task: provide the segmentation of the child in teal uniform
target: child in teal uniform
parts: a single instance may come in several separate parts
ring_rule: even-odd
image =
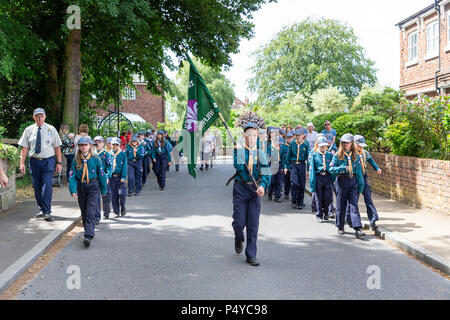
[[[158,185],[159,183],[160,190],[164,190],[165,186],[165,181],[167,168],[171,161],[171,157],[170,153],[172,149],[172,147],[169,141],[165,139],[163,135],[165,131],[159,130],[157,136],[153,144],[151,155],[154,167],[154,171],[157,177]]]
[[[350,217],[352,224],[352,226],[355,230],[355,234],[358,239],[362,239],[366,236],[362,230],[362,225],[358,205],[359,194],[363,192],[364,186],[364,180],[361,165],[356,153],[353,141],[353,135],[348,133],[343,135],[340,141],[340,145],[338,151],[333,157],[333,159],[330,165],[330,172],[336,179],[337,200],[336,211],[336,225],[339,234],[344,234],[345,214],[346,214],[347,200],[350,204]]]
[[[121,148],[121,141],[118,137],[114,137],[111,142],[113,147],[112,152],[112,167],[111,182],[110,180],[111,187],[112,203],[113,211],[116,215],[116,217],[125,216],[126,214],[126,207],[127,185],[126,183],[127,179],[127,157],[125,152]]]
[[[246,258],[246,262],[253,266],[258,266],[259,262],[256,257],[257,251],[257,239],[261,206],[261,199],[264,195],[269,185],[270,177],[270,171],[268,167],[268,161],[265,153],[258,149],[258,128],[256,124],[252,123],[247,123],[244,127],[244,135],[245,141],[243,147],[236,147],[234,150],[233,161],[236,172],[233,189],[233,220],[232,224],[235,235],[235,250],[237,254],[241,253],[243,249],[244,235],[243,231],[246,227],[247,239],[247,243],[245,251]],[[253,177],[258,185],[256,187],[251,177]]]
[[[272,131],[271,143],[268,148],[269,165],[271,170],[271,181],[268,192],[268,200],[271,201],[272,199],[272,194],[275,193],[275,202],[281,202],[281,192],[283,180],[283,173],[287,168],[285,161],[288,152],[288,148],[284,145],[283,140],[275,131]]]
[[[133,135],[129,143],[126,147],[127,162],[128,168],[128,196],[130,197],[134,191],[134,195],[137,196],[139,195],[142,189],[143,162],[146,152],[144,146],[139,144],[138,137]]]
[[[319,137],[316,141],[317,148],[311,155],[309,171],[310,189],[311,193],[316,196],[314,198],[316,211],[315,212],[318,222],[322,222],[329,219],[329,206],[332,201],[332,181],[333,179],[330,172],[330,165],[333,156],[327,151],[328,145],[326,137]]]
[[[91,242],[95,235],[95,215],[97,208],[97,201],[101,194],[103,197],[107,192],[107,178],[102,165],[101,159],[90,151],[90,147],[93,141],[87,137],[83,137],[77,142],[78,150],[70,172],[69,185],[69,189],[70,193],[73,197],[78,199],[78,203],[81,210],[82,221],[85,230],[83,243],[85,247],[89,247]]]
[[[107,193],[105,197],[102,197],[102,199],[98,198],[98,208],[96,212],[96,224],[99,224],[101,217],[101,201],[103,205],[103,215],[105,219],[109,219],[111,198],[111,191],[110,182],[112,167],[112,158],[110,153],[103,149],[104,144],[104,140],[102,136],[98,136],[94,138],[94,147],[95,145],[94,154],[97,155],[102,161],[103,166],[107,179]]]
[[[291,206],[295,209],[304,209],[304,195],[306,179],[306,161],[308,160],[309,150],[309,145],[305,139],[307,131],[306,129],[295,129],[294,134],[296,139],[290,144],[287,155],[285,159],[285,165],[290,166],[291,188]]]
[[[366,207],[367,211],[367,215],[372,229],[375,231],[377,227],[376,223],[379,219],[377,211],[372,200],[370,186],[368,182],[367,171],[367,163],[369,163],[375,171],[379,174],[381,174],[381,170],[377,165],[368,151],[364,150],[364,147],[367,147],[364,136],[359,135],[355,135],[354,140],[355,145],[355,149],[360,161],[363,173],[364,179],[364,187],[363,194]],[[347,221],[351,226],[350,215],[350,206],[348,203],[347,208]]]

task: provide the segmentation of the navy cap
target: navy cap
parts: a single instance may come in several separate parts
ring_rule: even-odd
[[[164,134],[164,131],[163,130],[159,130],[158,129],[157,134]]]
[[[354,138],[352,134],[348,133],[347,133],[343,135],[340,140],[342,142],[353,142]]]
[[[255,123],[249,122],[248,123],[244,125],[243,130],[244,128],[244,132],[248,129],[250,128],[257,129],[258,129],[258,127]]]
[[[138,135],[144,135],[144,133],[142,132],[138,132]]]
[[[121,142],[120,139],[117,137],[113,137],[111,141],[112,144],[119,144],[120,146]]]
[[[355,135],[354,138],[354,142],[360,146],[363,147],[367,147],[367,144],[365,142],[365,138],[361,135]]]
[[[326,138],[322,136],[323,137],[319,137],[317,140],[317,145],[320,147],[324,146],[328,146],[328,142]]]
[[[294,130],[294,135],[300,135],[304,134],[302,129],[298,129]]]
[[[289,137],[293,137],[293,133],[292,132],[288,132],[286,135],[287,139]]]
[[[37,114],[41,114],[46,115],[45,110],[41,108],[36,108],[33,112],[33,116]]]
[[[131,142],[138,141],[138,137],[135,135],[134,134],[131,138]]]
[[[78,140],[77,145],[80,145],[93,144],[92,140],[88,137],[82,137]]]

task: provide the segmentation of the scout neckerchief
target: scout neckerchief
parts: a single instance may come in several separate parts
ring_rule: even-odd
[[[114,157],[113,162],[113,167],[112,171],[114,172],[116,165],[116,159],[119,154],[121,151],[120,147],[115,154],[114,151],[112,153]]]
[[[326,150],[323,154],[320,150],[319,148],[317,151],[322,157],[323,165],[323,171],[326,171],[327,170],[326,163]]]
[[[158,150],[161,154],[162,153],[161,146],[161,141],[163,140],[157,140],[159,141],[155,141],[155,146],[156,148],[156,144],[157,142]],[[162,139],[164,139],[163,137]]]
[[[360,153],[359,151],[358,154],[359,154],[362,167],[363,174],[365,174],[366,158],[366,154],[363,149]]]
[[[136,157],[136,153],[139,146],[139,144],[135,147],[134,147],[130,144],[129,144],[132,149],[133,149],[134,157],[135,159]]]
[[[254,151],[257,150],[256,145],[253,146],[253,148],[250,148],[246,143],[245,145],[245,150],[246,148],[249,152],[249,160],[248,164],[250,175],[251,176],[252,176],[253,168],[254,155]]]
[[[300,147],[304,142],[306,140],[302,139],[304,140],[301,140],[300,145],[297,141],[297,140],[296,138],[295,142],[297,145],[297,155],[296,162],[298,162],[299,158],[299,153]]]
[[[82,178],[81,182],[83,183],[85,179],[85,177],[88,184],[89,182],[89,176],[88,165],[88,161],[91,157],[91,153],[89,153],[87,157],[81,154],[82,159],[83,163],[83,171]]]
[[[105,150],[101,149],[99,152],[96,148],[94,151],[95,155],[99,155],[98,156]]]
[[[352,155],[351,151],[348,155],[344,150],[344,155],[346,156],[348,160],[349,172],[350,177],[353,177],[353,170],[351,158]]]

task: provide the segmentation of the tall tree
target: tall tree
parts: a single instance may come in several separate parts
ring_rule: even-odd
[[[12,36],[4,37],[6,24],[0,23],[0,43],[4,43],[3,39],[15,38],[20,40],[25,35],[36,40],[40,46],[32,46],[23,41],[16,41],[17,45],[0,48],[0,78],[5,78],[16,86],[20,86],[20,81],[33,81],[44,84],[31,86],[45,89],[47,99],[38,105],[47,108],[55,123],[60,124],[66,108],[75,108],[74,104],[67,102],[62,106],[69,85],[66,81],[66,77],[74,72],[75,65],[68,68],[67,52],[71,31],[66,27],[67,7],[74,4],[81,8],[81,37],[80,48],[82,71],[80,90],[80,110],[89,108],[89,101],[95,96],[99,105],[108,105],[116,95],[116,85],[119,80],[121,87],[132,84],[133,74],[142,75],[148,83],[148,89],[155,94],[160,94],[168,88],[169,81],[164,72],[165,68],[175,69],[169,53],[173,52],[180,58],[183,54],[183,47],[212,67],[231,66],[230,54],[238,52],[239,44],[242,39],[249,39],[253,34],[252,13],[260,8],[261,4],[275,0],[243,0],[239,1],[217,0],[206,1],[200,4],[197,0],[88,0],[68,1],[3,0],[0,4],[0,19],[7,20],[9,25],[17,25]],[[16,59],[13,51],[18,48],[22,48],[24,57],[34,57],[34,59]],[[42,65],[35,70],[29,67],[33,60]],[[20,106],[24,114],[29,106]],[[73,117],[65,117],[69,121],[74,121]],[[17,70],[28,70],[30,74]]]
[[[285,28],[276,35],[274,39],[254,53],[257,62],[252,68],[254,76],[250,81],[250,87],[253,91],[258,93],[258,102],[263,105],[276,106],[290,93],[301,93],[307,100],[307,104],[311,109],[312,101],[312,95],[318,90],[332,86],[337,88],[349,98],[357,96],[364,84],[374,85],[376,78],[376,72],[374,68],[374,62],[365,57],[363,48],[358,44],[358,40],[352,28],[335,20],[309,18],[304,21]]]

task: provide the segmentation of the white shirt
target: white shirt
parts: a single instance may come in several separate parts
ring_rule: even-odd
[[[310,150],[314,148],[315,143],[318,133],[316,131],[312,131],[310,134],[309,130],[306,137],[306,141],[309,143]]]
[[[52,126],[44,122],[41,128],[41,152],[38,154],[35,153],[36,142],[38,131],[38,126],[34,124],[26,128],[21,137],[18,144],[23,147],[29,149],[28,154],[29,157],[40,158],[48,158],[54,156],[55,154],[54,148],[60,147],[62,143],[58,133],[56,129]]]

